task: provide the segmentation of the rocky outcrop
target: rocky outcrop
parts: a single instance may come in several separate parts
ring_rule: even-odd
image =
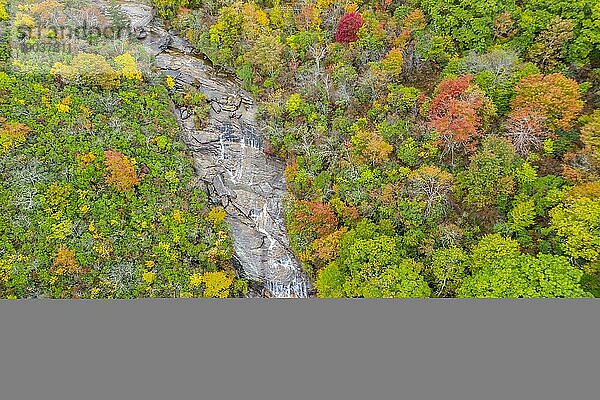
[[[176,85],[174,91],[185,91],[192,87],[205,94],[211,106],[207,124],[199,130],[196,126],[192,109],[178,108],[177,114],[184,138],[194,157],[198,176],[205,184],[208,193],[213,202],[222,205],[227,212],[235,249],[235,259],[241,273],[247,278],[264,283],[263,295],[270,297],[307,297],[310,289],[308,281],[302,273],[298,262],[290,248],[284,222],[282,203],[286,190],[282,161],[265,153],[263,149],[264,140],[255,123],[256,107],[252,97],[241,89],[234,78],[218,72],[201,55],[195,54],[187,41],[165,30],[153,17],[151,7],[124,1],[121,6],[125,14],[129,16],[135,34],[147,50],[155,57],[156,65],[164,74],[172,77]]]

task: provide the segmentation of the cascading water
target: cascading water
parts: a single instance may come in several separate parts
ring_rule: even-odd
[[[191,45],[185,40],[165,30],[154,20],[151,6],[129,2],[121,2],[122,11],[131,19],[131,24],[147,51],[155,57],[156,66],[165,74],[174,78],[176,91],[184,92],[191,87],[205,94],[211,106],[208,121],[205,127],[198,129],[194,121],[193,110],[181,107],[177,109],[178,118],[184,137],[194,156],[198,176],[205,184],[210,198],[224,207],[228,215],[227,219],[231,228],[235,251],[235,258],[244,277],[264,283],[262,296],[280,298],[307,298],[311,290],[310,283],[302,273],[299,263],[290,249],[284,222],[282,202],[286,192],[286,184],[283,175],[284,166],[281,161],[265,154],[263,150],[263,139],[257,130],[255,121],[256,107],[251,97],[241,89],[234,79],[220,76],[202,56],[194,55]]]

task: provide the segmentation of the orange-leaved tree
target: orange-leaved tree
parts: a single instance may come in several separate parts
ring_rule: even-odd
[[[7,153],[14,148],[25,142],[31,130],[28,126],[20,123],[6,122],[5,118],[0,117],[0,155]]]
[[[104,163],[107,171],[105,178],[107,183],[119,191],[124,192],[131,192],[135,186],[139,185],[140,181],[136,171],[134,161],[129,158],[122,153],[116,151],[108,150],[104,152],[105,159]]]
[[[511,105],[513,112],[523,109],[539,113],[545,117],[548,128],[553,131],[557,129],[566,130],[570,130],[573,126],[574,122],[583,109],[584,103],[581,99],[578,82],[566,77],[561,72],[548,75],[536,74],[530,75],[522,79],[515,87],[516,96]]]
[[[321,238],[334,232],[337,228],[339,221],[332,208],[329,204],[302,200],[295,203],[290,226],[290,230],[294,233],[301,233],[311,237],[313,239]]]
[[[86,269],[79,265],[77,261],[75,251],[71,249],[64,245],[61,245],[56,252],[54,261],[53,266],[53,271],[59,274],[65,273],[75,275],[81,274],[87,271]]]
[[[430,105],[429,114],[429,126],[439,134],[438,144],[444,147],[444,154],[451,154],[453,159],[455,152],[461,150],[468,152],[474,151],[481,133],[482,119],[478,111],[483,111],[485,103],[485,97],[482,91],[472,83],[472,76],[466,75],[455,78],[449,78],[442,81],[438,86],[434,97]]]

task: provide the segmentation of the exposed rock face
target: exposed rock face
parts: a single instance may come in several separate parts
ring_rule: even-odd
[[[179,108],[177,112],[184,139],[192,151],[196,164],[197,173],[204,183],[211,199],[224,207],[227,212],[234,242],[236,260],[246,278],[264,283],[266,297],[308,297],[309,283],[303,275],[299,264],[290,248],[283,217],[282,201],[286,191],[283,162],[263,152],[263,138],[256,128],[255,119],[256,107],[250,95],[242,90],[232,78],[219,73],[207,63],[203,57],[195,54],[187,41],[165,30],[153,18],[152,7],[124,1],[120,7],[130,17],[132,28],[146,49],[155,57],[156,65],[163,73],[172,77],[176,83],[175,90],[183,91],[192,86],[205,94],[211,106],[209,120],[205,128],[197,129],[192,109]]]

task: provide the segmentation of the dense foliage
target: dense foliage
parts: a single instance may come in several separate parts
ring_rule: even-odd
[[[49,77],[11,76],[0,72],[0,111],[4,117],[0,129],[2,156],[0,163],[0,244],[0,296],[5,297],[26,297],[33,296],[103,298],[120,297],[163,297],[208,295],[216,279],[226,286],[221,291],[229,292],[232,282],[233,271],[230,266],[231,246],[221,212],[209,210],[204,192],[193,184],[194,169],[178,137],[177,125],[171,112],[166,88],[161,86],[122,84],[114,91],[98,91],[81,86],[57,87]]]
[[[333,0],[284,1],[280,0],[151,0],[159,16],[214,62],[235,74],[260,103],[259,117],[269,141],[267,150],[287,160],[286,175],[291,195],[286,214],[291,244],[321,297],[600,297],[600,4],[595,0],[378,0],[350,3]],[[222,210],[207,211],[204,194],[193,186],[192,170],[176,134],[164,87],[144,82],[128,49],[106,57],[85,52],[51,64],[56,80],[0,74],[1,237],[0,286],[4,296],[115,297],[191,295],[225,296],[234,294],[235,282],[228,268],[231,251]],[[21,14],[21,25],[30,22]]]
[[[151,74],[142,74],[134,56],[127,52],[112,57],[96,53],[79,52],[62,56],[45,71],[39,63],[34,72],[28,72],[22,58],[17,58],[0,73],[0,298],[33,298],[231,297],[244,294],[245,282],[237,279],[231,263],[232,246],[223,210],[209,206],[205,193],[194,180],[193,163],[180,139],[178,126],[173,113],[167,87]]]
[[[199,3],[185,2],[169,23],[217,64],[230,69],[261,102],[261,118],[273,152],[288,160],[286,175],[293,197],[288,207],[287,220],[292,246],[322,297],[582,297],[600,293],[598,243],[600,125],[598,112],[600,79],[600,5],[595,1],[376,0],[351,4],[335,1],[216,1]]]

